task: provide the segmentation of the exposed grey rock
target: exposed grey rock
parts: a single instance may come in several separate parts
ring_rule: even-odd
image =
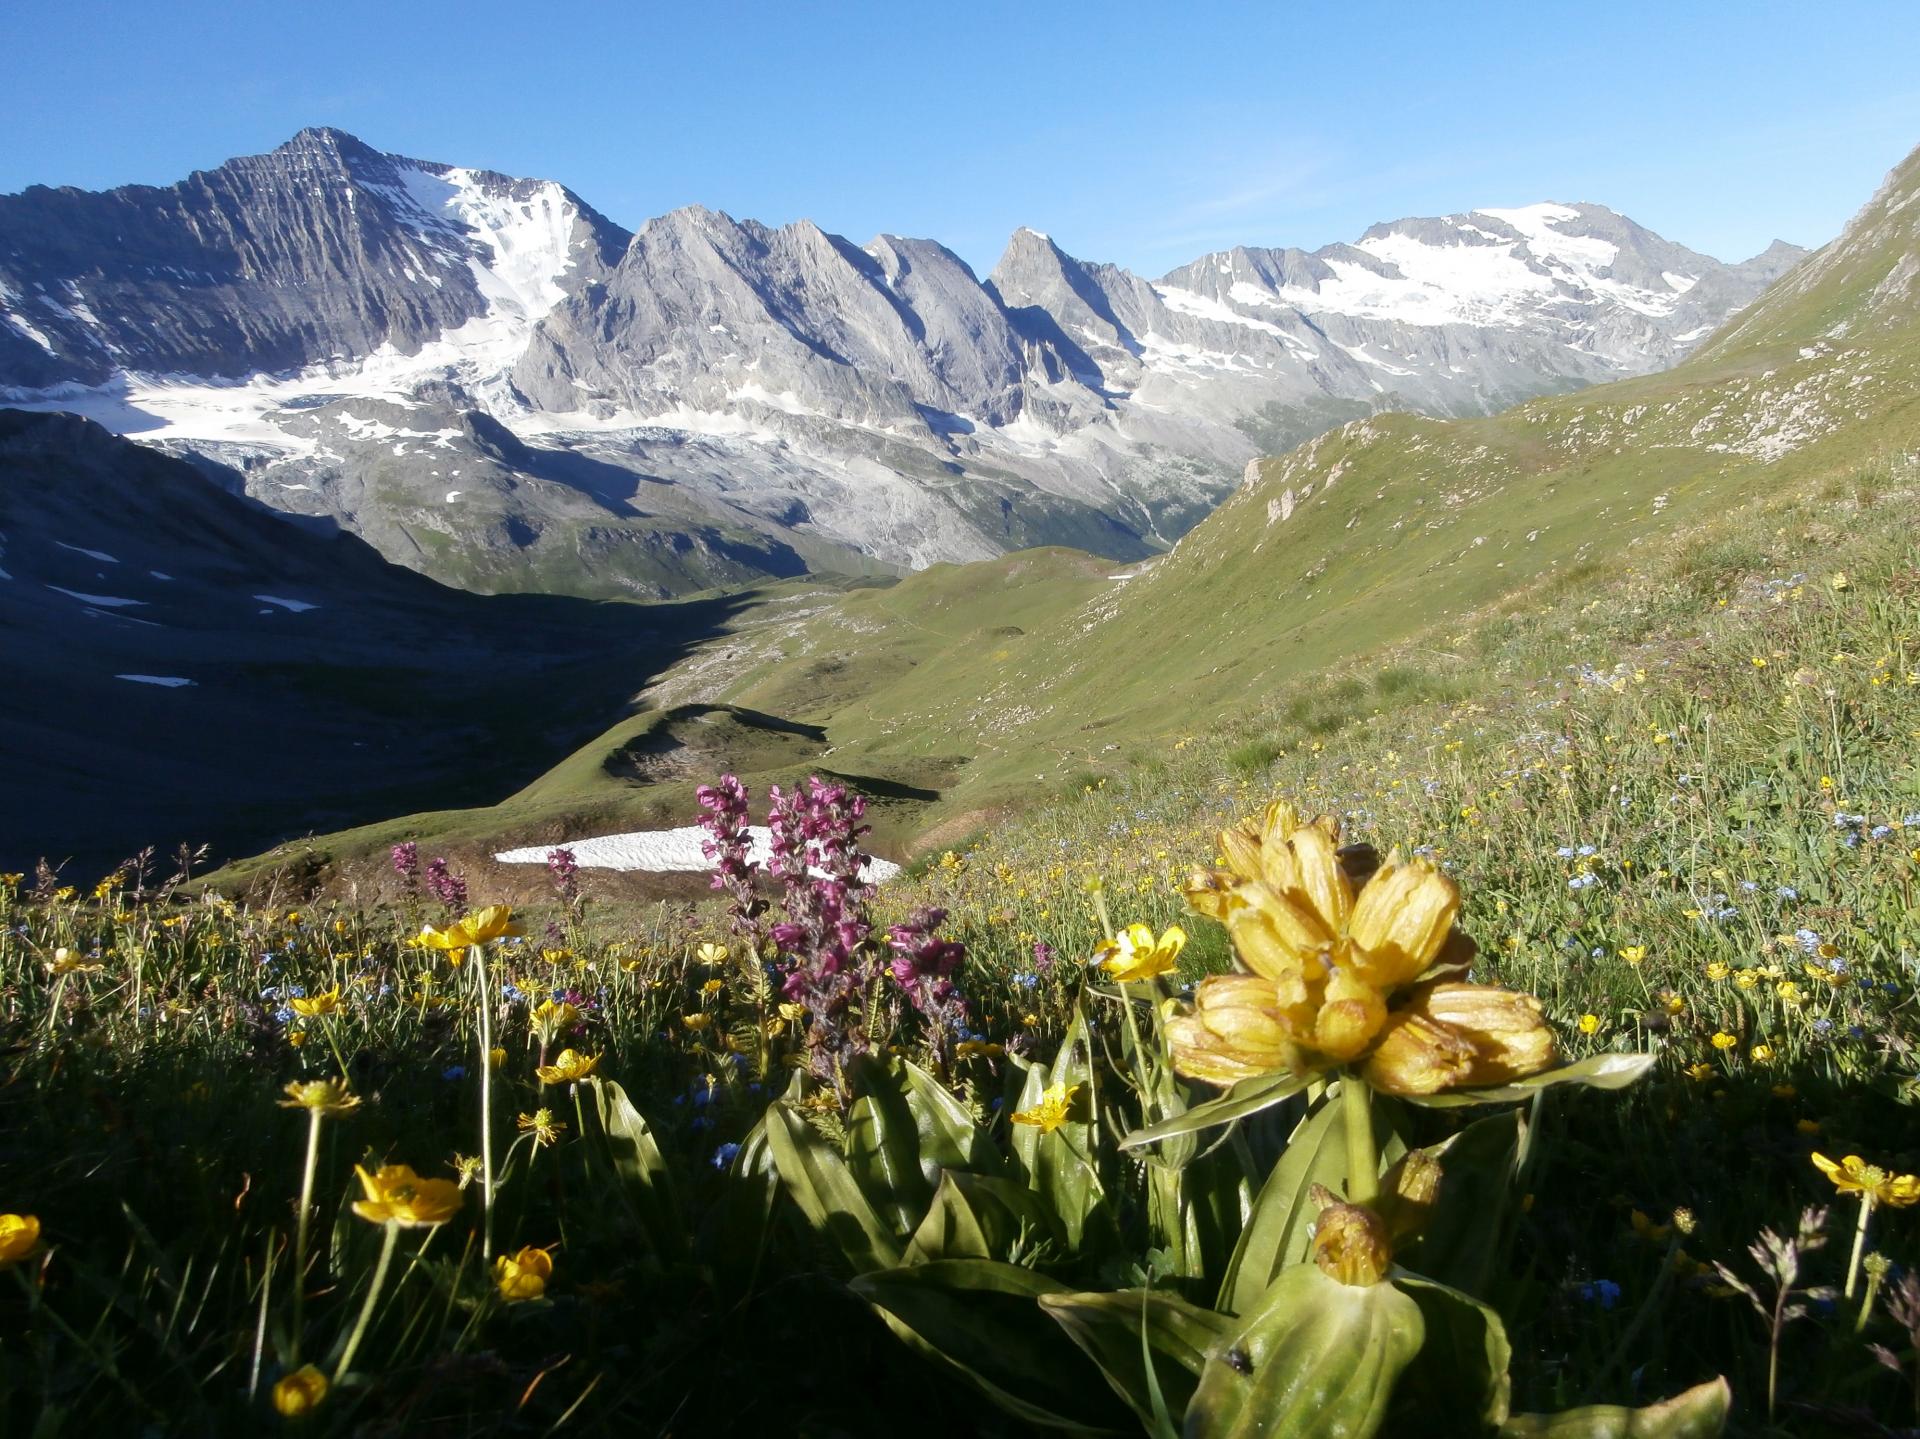
[[[1731,267],[1671,243],[1603,207],[1545,205],[1394,222],[1318,251],[1235,247],[1153,280],[1068,255],[1043,234],[1020,230],[985,283],[939,243],[884,235],[862,248],[804,221],[775,229],[694,206],[649,221],[630,237],[557,185],[388,156],[336,131],[312,130],[269,155],[237,160],[168,189],[34,190],[0,200],[0,379],[17,403],[75,408],[152,442],[197,449],[257,500],[358,532],[390,558],[472,588],[556,588],[593,595],[668,593],[809,566],[864,572],[983,557],[1024,545],[1065,542],[1129,561],[1166,547],[1231,490],[1248,460],[1383,408],[1462,416],[1674,362],[1800,256],[1786,245]]]

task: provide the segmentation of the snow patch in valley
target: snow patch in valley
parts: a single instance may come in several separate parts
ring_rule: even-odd
[[[545,863],[553,848],[569,848],[580,866],[627,872],[711,872],[713,865],[700,846],[707,833],[698,826],[686,826],[668,830],[631,832],[568,842],[563,846],[539,846],[513,849],[496,853],[493,858],[500,863]],[[771,859],[771,829],[757,826],[749,828],[750,859],[765,866]],[[869,857],[865,874],[876,884],[901,874],[901,866],[877,857]]]
[[[147,602],[141,600],[97,595],[74,591],[58,586],[48,585],[46,587],[85,604],[107,608],[141,606]]]
[[[265,594],[255,594],[251,598],[262,603],[277,606],[288,611],[297,613],[320,608],[317,604],[294,599]]]
[[[58,541],[53,541],[58,547],[87,556],[100,562],[118,564],[119,560],[115,557],[107,553]]]
[[[113,677],[120,680],[169,688],[190,687],[195,686],[197,682],[183,677],[159,676],[139,674],[119,674]]]

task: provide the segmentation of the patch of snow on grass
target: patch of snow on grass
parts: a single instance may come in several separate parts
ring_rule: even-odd
[[[696,825],[667,830],[631,832],[567,842],[564,847],[572,851],[580,867],[630,872],[662,872],[709,873],[713,866],[700,847],[706,832]],[[496,853],[493,858],[500,863],[545,863],[555,845],[512,849]],[[757,825],[749,829],[751,859],[765,866],[771,859],[771,830]],[[876,883],[888,881],[901,873],[901,867],[883,859],[870,857],[866,873]]]

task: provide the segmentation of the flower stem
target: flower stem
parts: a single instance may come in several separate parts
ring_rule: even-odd
[[[333,1020],[331,1016],[323,1016],[321,1023],[322,1030],[338,1066],[343,1083],[348,1082],[349,1078],[347,1067],[333,1030]]]
[[[333,1382],[337,1384],[348,1369],[364,1336],[387,1275],[399,1232],[399,1225],[390,1221],[383,1225],[384,1232],[381,1252],[367,1294],[345,1348],[333,1374]]]
[[[478,1017],[480,1057],[481,1132],[483,1227],[483,1261],[490,1262],[493,1254],[494,1208],[493,1148],[491,1114],[491,998],[485,961],[486,945],[477,944],[472,947],[478,993]]]
[[[1378,1157],[1373,1135],[1369,1085],[1349,1070],[1340,1079],[1347,1153],[1347,1200],[1356,1205],[1372,1204],[1378,1193]]]
[[[1861,1204],[1843,1297],[1851,1300],[1855,1295],[1873,1201],[1873,1194],[1863,1191],[1861,1195]]]
[[[309,1110],[309,1132],[296,1226],[295,1269],[293,1284],[293,1322],[288,1363],[289,1369],[298,1368],[303,1334],[303,1316],[312,1193],[317,1166],[319,1138],[323,1120],[323,1111],[317,1107]]]

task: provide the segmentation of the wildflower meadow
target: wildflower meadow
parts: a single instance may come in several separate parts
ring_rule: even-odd
[[[44,1437],[129,1421],[144,1433],[1012,1433],[1642,1435],[1907,1433],[1920,1423],[1920,1126],[1915,1125],[1920,848],[1920,569],[1907,500],[1876,496],[1881,522],[1840,528],[1812,504],[1774,509],[1676,565],[1612,573],[1523,596],[1436,651],[1376,655],[1224,725],[1173,733],[876,886],[864,873],[864,797],[826,778],[761,793],[718,773],[699,792],[713,898],[651,905],[608,898],[563,844],[549,855],[550,899],[508,910],[416,842],[394,847],[381,895],[327,900],[265,882],[231,894],[147,855],[86,882],[48,867],[0,883],[0,1427]],[[771,859],[750,858],[748,823],[772,826]]]

